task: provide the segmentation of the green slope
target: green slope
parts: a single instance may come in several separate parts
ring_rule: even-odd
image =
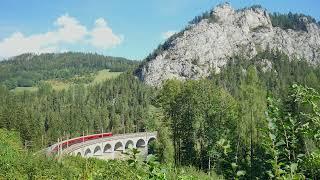
[[[54,54],[40,54],[42,55],[25,54],[15,57],[9,60],[1,61],[0,64],[0,84],[4,85],[9,89],[13,89],[17,87],[33,87],[38,85],[40,81],[50,81],[68,83],[73,83],[77,84],[82,83],[91,83],[96,78],[94,74],[98,74],[98,81],[106,76],[110,76],[114,77],[121,72],[126,71],[136,66],[138,62],[119,57],[101,56],[103,55],[80,53],[70,53]],[[108,69],[110,73],[106,75],[106,72],[98,73],[98,71],[104,70]]]

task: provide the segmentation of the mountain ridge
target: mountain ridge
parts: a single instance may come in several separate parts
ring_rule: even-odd
[[[117,57],[98,55],[98,54],[74,52],[69,52],[65,53],[46,53],[38,55],[29,53],[16,56],[0,62],[0,86],[5,85],[8,89],[13,89],[17,87],[31,87],[37,85],[40,81],[55,80],[64,81],[69,80],[83,82],[90,82],[93,78],[91,74],[107,69],[111,72],[124,72],[130,69],[134,68],[138,65],[138,61],[129,60],[121,57]]]
[[[147,84],[159,87],[163,81],[174,78],[179,80],[194,79],[199,79],[207,77],[214,72],[219,72],[231,57],[241,54],[249,58],[253,57],[260,51],[264,51],[268,49],[277,49],[284,52],[292,59],[304,59],[312,64],[318,64],[320,61],[320,26],[314,19],[309,16],[293,16],[298,20],[297,27],[302,30],[295,30],[288,28],[283,28],[275,26],[275,15],[270,15],[267,10],[259,6],[237,10],[233,9],[227,2],[218,6],[211,12],[209,18],[204,18],[199,20],[171,38],[164,44],[164,48],[156,50],[156,53],[149,56],[136,72],[136,75]],[[286,27],[287,24],[282,24],[278,22],[279,26]]]

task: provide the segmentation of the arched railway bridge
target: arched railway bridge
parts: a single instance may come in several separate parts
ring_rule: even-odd
[[[50,155],[54,154],[58,156],[68,155],[72,155],[86,157],[95,157],[101,159],[120,159],[126,156],[123,154],[128,151],[129,147],[137,148],[142,156],[146,156],[148,153],[148,145],[157,138],[157,132],[142,132],[140,133],[132,133],[124,134],[112,135],[112,133],[108,133],[96,134],[87,136],[83,136],[59,142],[51,146],[46,149],[46,154]]]

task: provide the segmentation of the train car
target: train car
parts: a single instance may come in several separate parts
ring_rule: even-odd
[[[58,144],[55,144],[52,150],[51,149],[51,153],[55,153],[58,152],[59,147],[60,148],[64,149],[75,144],[82,143],[84,142],[93,140],[107,137],[111,137],[112,135],[112,134],[110,131],[109,133],[105,133],[89,135],[75,138],[64,141]]]

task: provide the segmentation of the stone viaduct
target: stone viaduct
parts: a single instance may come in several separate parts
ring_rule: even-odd
[[[137,148],[142,156],[146,156],[148,153],[148,145],[157,138],[157,132],[145,132],[141,133],[136,133],[124,134],[114,135],[109,137],[105,137],[74,144],[63,149],[59,148],[57,155],[59,156],[68,155],[72,155],[86,157],[93,157],[101,159],[121,159],[125,157],[124,153],[128,151],[129,147]],[[47,153],[50,153],[57,144],[56,144],[46,149]]]

